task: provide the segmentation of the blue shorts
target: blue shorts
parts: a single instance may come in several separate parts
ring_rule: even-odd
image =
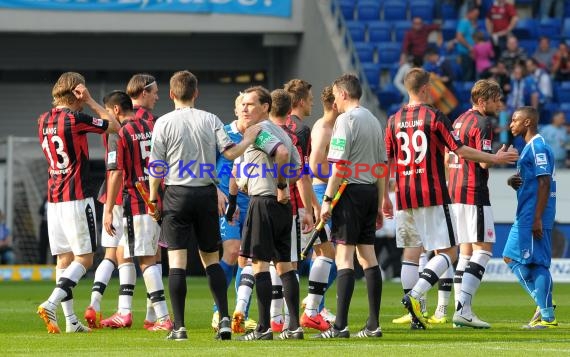
[[[546,267],[550,267],[552,254],[551,249],[551,229],[543,229],[543,235],[542,239],[533,239],[532,227],[522,227],[514,225],[511,228],[506,244],[503,251],[503,256],[511,259],[525,265],[532,264],[541,265]]]
[[[241,234],[247,213],[248,206],[249,200],[242,201],[238,199],[238,206],[240,211],[239,216],[237,220],[232,221],[233,225],[227,222],[226,217],[219,217],[220,232],[222,241],[233,240],[241,240]]]

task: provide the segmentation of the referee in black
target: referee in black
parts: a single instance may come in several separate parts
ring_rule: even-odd
[[[165,115],[156,123],[152,136],[152,146],[149,164],[150,188],[150,200],[156,200],[163,177],[165,186],[162,215],[162,238],[168,243],[169,271],[169,289],[174,321],[174,328],[166,338],[173,340],[187,340],[187,332],[185,328],[184,314],[187,289],[186,281],[187,251],[188,244],[191,239],[197,240],[200,256],[206,271],[209,285],[220,314],[220,322],[217,337],[224,340],[231,339],[231,322],[228,312],[227,292],[224,273],[219,264],[218,250],[221,239],[219,227],[219,215],[224,212],[218,212],[215,173],[217,151],[231,161],[240,156],[255,139],[259,131],[257,127],[251,127],[246,131],[242,143],[234,144],[227,135],[219,118],[213,114],[195,108],[194,104],[198,94],[198,80],[190,71],[179,71],[170,78],[170,98],[174,101],[175,110]],[[160,218],[160,211],[154,214],[155,219]]]

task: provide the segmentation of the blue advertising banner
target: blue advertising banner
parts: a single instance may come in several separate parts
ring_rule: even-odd
[[[167,12],[235,14],[261,16],[291,17],[292,0],[0,0],[0,8],[9,8],[35,10],[40,9],[46,10],[87,11],[130,12]]]

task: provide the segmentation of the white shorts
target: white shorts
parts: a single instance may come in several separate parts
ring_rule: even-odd
[[[395,215],[396,225],[396,240],[398,248],[419,247],[423,246],[426,251],[429,251],[448,248],[456,245],[455,226],[455,222],[452,211],[447,204],[438,206],[422,207],[413,209],[401,210],[396,211]]]
[[[129,258],[141,256],[153,256],[157,253],[158,242],[160,234],[160,227],[156,221],[155,222],[149,214],[143,214],[145,215],[128,216],[124,218],[124,225],[125,231],[121,239],[119,244],[124,246],[124,258]]]
[[[114,205],[113,210],[113,226],[115,229],[115,236],[110,236],[107,232],[103,227],[101,235],[101,245],[106,248],[116,248],[119,244],[119,242],[123,235],[124,230],[123,217],[123,207],[120,205]],[[106,203],[103,209],[105,212]]]
[[[92,253],[96,250],[96,216],[93,198],[86,198],[86,199],[54,203],[48,202],[47,207],[48,232],[51,252],[55,255],[71,252],[75,255],[82,255]]]
[[[451,206],[454,216],[458,243],[475,243],[479,242],[494,243],[496,242],[493,213],[491,206],[472,205],[464,204],[452,204]]]

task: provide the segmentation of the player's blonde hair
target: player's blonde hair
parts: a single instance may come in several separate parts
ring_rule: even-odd
[[[74,89],[80,84],[85,85],[85,81],[84,77],[80,74],[75,72],[65,72],[59,77],[57,81],[52,88],[53,106],[64,105],[72,105],[77,102],[77,99],[73,92]]]

